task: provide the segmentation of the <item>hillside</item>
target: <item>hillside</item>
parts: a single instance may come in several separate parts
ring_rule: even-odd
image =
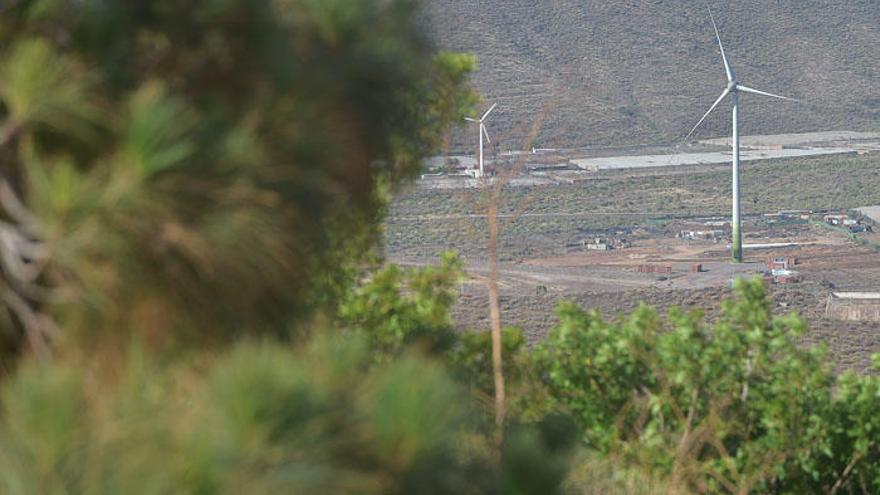
[[[518,149],[534,123],[541,122],[538,147],[567,147],[674,142],[687,132],[725,87],[724,71],[707,12],[701,3],[688,0],[544,0],[427,0],[425,17],[440,48],[477,53],[481,65],[474,82],[487,101],[501,104],[489,128],[504,149]],[[726,48],[742,83],[762,90],[786,94],[806,101],[801,105],[745,96],[743,133],[756,134],[832,129],[878,129],[880,122],[880,3],[875,0],[738,0],[713,4]],[[697,137],[717,136],[729,132],[729,112],[715,112]],[[455,140],[458,148],[471,142],[459,134]]]

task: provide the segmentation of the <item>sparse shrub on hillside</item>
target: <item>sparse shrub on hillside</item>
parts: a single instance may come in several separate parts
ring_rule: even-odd
[[[538,218],[524,215],[509,219],[501,234],[501,256],[510,257],[515,254],[509,247],[541,240],[555,247],[561,247],[582,230],[623,229],[649,225],[652,218],[682,216],[730,215],[729,170],[723,168],[689,173],[674,173],[657,177],[635,177],[611,174],[601,181],[587,180],[572,184],[537,187],[518,187],[505,190],[500,210],[508,214],[539,214]],[[868,155],[784,159],[750,163],[743,171],[743,189],[749,196],[761,198],[759,202],[746,201],[744,213],[772,213],[787,209],[851,208],[880,203],[880,188],[868,187],[877,172],[877,157]],[[465,215],[479,212],[472,206],[478,202],[480,195],[473,191],[418,190],[401,195],[392,205],[385,232],[386,251],[390,257],[426,259],[452,247],[469,256],[483,255],[482,237],[478,233],[486,230],[483,219],[465,218],[423,219],[415,223],[413,217],[438,214]],[[688,192],[671,198],[666,193],[674,189]],[[832,181],[835,187],[826,187]]]
[[[430,26],[446,48],[476,53],[481,65],[474,78],[476,86],[490,98],[504,101],[490,129],[503,142],[521,143],[538,114],[550,103],[555,107],[542,126],[539,148],[678,143],[717,96],[724,74],[705,3],[682,0],[637,0],[625,3],[558,0],[537,5],[531,0],[432,0],[426,3]],[[727,51],[739,77],[762,88],[804,100],[799,105],[745,98],[744,133],[769,134],[835,129],[869,130],[878,128],[880,101],[874,88],[880,83],[875,63],[880,43],[880,5],[870,0],[829,2],[817,0],[783,1],[747,0],[728,2],[713,0],[712,4]],[[697,137],[730,135],[729,113],[715,112]],[[470,150],[473,136],[463,130],[457,136],[457,149]]]

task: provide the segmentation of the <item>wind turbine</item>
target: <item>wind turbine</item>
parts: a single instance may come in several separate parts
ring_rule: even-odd
[[[493,104],[491,108],[484,113],[482,117],[478,119],[470,118],[465,118],[466,121],[478,124],[479,144],[479,172],[477,177],[481,179],[484,175],[484,160],[483,155],[484,139],[484,135],[486,142],[491,143],[487,130],[484,123],[488,117],[496,107],[498,104]]]
[[[728,81],[727,87],[720,96],[685,138],[686,142],[705,120],[720,104],[726,97],[730,96],[732,103],[732,197],[733,203],[732,210],[732,253],[734,262],[739,263],[743,262],[740,208],[740,147],[738,123],[739,111],[739,92],[748,93],[790,101],[799,101],[794,99],[757,90],[740,84],[726,55],[712,11],[709,6],[709,13],[720,49]]]

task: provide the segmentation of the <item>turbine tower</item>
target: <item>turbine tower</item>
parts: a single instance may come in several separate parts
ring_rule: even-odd
[[[485,122],[488,117],[496,107],[498,104],[493,104],[489,110],[485,112],[482,117],[478,119],[470,118],[465,118],[466,121],[478,124],[479,146],[479,170],[477,178],[482,178],[484,175],[484,135],[486,142],[491,143],[487,130],[485,126]]]
[[[684,141],[688,140],[710,114],[717,108],[726,97],[730,96],[732,104],[732,194],[732,254],[734,263],[739,263],[743,262],[742,245],[742,239],[740,211],[740,149],[738,121],[739,117],[739,93],[747,93],[791,101],[798,101],[794,99],[757,90],[740,84],[726,55],[711,8],[709,8],[709,13],[720,49],[728,81],[727,87],[706,113],[688,134]]]

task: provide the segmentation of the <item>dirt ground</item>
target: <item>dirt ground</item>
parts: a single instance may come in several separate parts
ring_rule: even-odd
[[[838,371],[866,372],[870,369],[872,354],[880,352],[880,323],[835,321],[825,317],[825,305],[832,290],[880,290],[880,254],[839,234],[814,225],[806,225],[793,230],[779,227],[750,232],[745,244],[798,242],[798,246],[779,249],[745,249],[745,263],[735,265],[729,261],[726,242],[686,241],[672,237],[640,238],[630,248],[608,251],[577,251],[560,256],[538,257],[500,264],[503,324],[524,328],[530,344],[541,341],[556,323],[554,310],[560,300],[570,300],[586,308],[597,309],[608,318],[628,313],[643,302],[665,310],[673,306],[702,310],[712,319],[719,310],[721,301],[731,296],[730,286],[734,278],[755,276],[765,270],[764,260],[771,256],[795,256],[800,261],[795,268],[804,278],[800,284],[772,285],[769,290],[779,314],[795,311],[807,320],[810,328],[804,343],[826,343]],[[480,262],[468,265],[470,279],[464,284],[454,314],[458,326],[463,329],[484,330],[488,328],[488,310],[485,286],[485,266]],[[638,265],[671,266],[672,274],[638,273]],[[704,272],[693,273],[691,267],[697,263],[703,264]]]
[[[880,353],[880,323],[835,321],[826,317],[826,304],[832,291],[880,291],[880,233],[859,234],[858,240],[817,223],[825,213],[839,213],[880,201],[875,185],[877,162],[876,136],[861,136],[863,141],[852,141],[847,133],[755,137],[755,145],[788,145],[832,141],[843,147],[861,146],[857,154],[752,162],[743,167],[744,244],[796,243],[794,247],[745,250],[745,264],[729,262],[729,224],[729,171],[727,165],[699,165],[628,170],[523,172],[518,177],[535,184],[512,184],[504,190],[498,216],[502,226],[498,246],[503,324],[524,328],[530,343],[540,342],[556,323],[554,311],[560,300],[571,300],[585,308],[598,309],[608,318],[628,313],[643,302],[665,311],[674,306],[703,310],[710,319],[718,313],[721,301],[731,296],[731,282],[738,277],[752,277],[766,270],[764,262],[770,256],[796,256],[803,281],[793,285],[772,285],[769,290],[779,314],[795,311],[806,319],[810,329],[804,343],[827,344],[838,371],[868,371],[873,353]],[[385,248],[389,261],[414,265],[435,264],[439,252],[456,249],[466,262],[470,278],[463,286],[454,314],[460,329],[486,330],[489,326],[486,292],[485,195],[476,190],[439,190],[423,181],[398,195],[385,226]],[[539,153],[515,157],[518,165],[566,163],[575,156],[558,150],[550,154]],[[589,251],[582,245],[598,237],[627,241],[629,248],[609,251]],[[676,237],[682,230],[721,230],[719,241],[685,241]],[[584,158],[616,156],[624,150],[584,151]],[[781,215],[782,210],[815,211],[810,220]],[[688,151],[719,151],[724,142],[702,144]],[[669,268],[671,273],[641,273],[639,265]],[[645,148],[624,154],[657,154],[671,151]],[[702,264],[702,272],[693,273],[693,264]]]

